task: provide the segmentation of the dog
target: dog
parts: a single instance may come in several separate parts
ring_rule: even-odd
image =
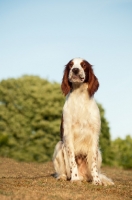
[[[92,66],[89,62],[81,58],[76,58],[69,61],[65,67],[61,87],[63,94],[67,97],[64,105],[63,110],[60,129],[61,137],[61,141],[58,142],[55,148],[53,156],[53,163],[55,171],[56,172],[55,177],[58,179],[76,181],[91,181],[95,185],[114,185],[113,181],[105,176],[106,175],[101,174],[100,170],[102,159],[101,154],[99,148],[99,137],[101,125],[100,114],[98,107],[94,99],[94,93],[98,90],[99,86],[99,82],[97,78],[94,73]]]

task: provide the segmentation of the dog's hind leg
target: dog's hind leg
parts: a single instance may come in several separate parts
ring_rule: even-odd
[[[59,141],[56,146],[54,151],[53,158],[53,163],[55,171],[56,172],[55,176],[57,179],[61,179],[65,180],[70,179],[70,173],[68,161],[65,150],[64,145],[62,141]]]

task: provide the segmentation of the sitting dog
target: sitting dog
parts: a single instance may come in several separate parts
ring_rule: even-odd
[[[61,124],[61,141],[58,142],[55,148],[53,158],[53,162],[56,174],[56,179],[61,179],[75,181],[81,180],[91,181],[95,185],[112,185],[114,184],[111,179],[100,173],[100,168],[102,160],[100,151],[99,150],[99,138],[101,123],[100,117],[100,113],[97,105],[94,99],[94,93],[98,90],[99,84],[97,77],[94,74],[91,64],[85,60],[80,58],[76,58],[68,62],[68,63],[65,67],[61,87],[66,99],[63,109]]]

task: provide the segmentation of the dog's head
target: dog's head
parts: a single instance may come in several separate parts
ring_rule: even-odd
[[[83,59],[79,58],[75,58],[75,59],[70,60],[66,66],[65,65],[64,73],[61,86],[63,94],[66,95],[69,93],[73,86],[73,85],[77,84],[80,85],[84,83],[88,83],[88,90],[90,97],[94,95],[94,94],[97,90],[99,86],[99,83],[97,78],[94,74],[92,67],[92,65],[87,61]]]

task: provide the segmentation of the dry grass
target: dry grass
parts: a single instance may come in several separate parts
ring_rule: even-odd
[[[86,199],[93,200],[127,200],[132,199],[132,170],[125,170],[107,167],[103,168],[103,170],[108,176],[112,178],[116,185],[107,187],[103,186],[94,186],[91,184],[86,182],[80,183],[72,183],[69,181],[57,181],[53,176],[54,171],[53,168],[52,163],[39,164],[31,163],[25,163],[17,162],[11,159],[4,158],[0,158],[0,200],[59,200],[88,200]]]

